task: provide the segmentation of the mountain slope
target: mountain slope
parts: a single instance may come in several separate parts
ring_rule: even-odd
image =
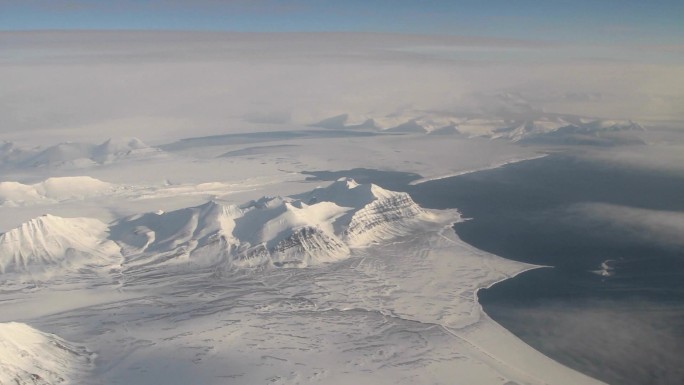
[[[376,185],[370,184],[357,184],[353,179],[343,178],[324,188],[320,188],[298,197],[309,202],[330,201],[340,206],[353,208],[350,212],[335,223],[336,231],[351,247],[362,247],[371,243],[402,235],[410,231],[410,226],[413,220],[430,220],[429,214],[415,203],[408,194],[386,190]]]
[[[58,267],[67,268],[72,271],[80,268],[106,265],[114,263],[119,254],[118,247],[112,242],[107,240],[107,225],[95,219],[87,218],[63,218],[50,215],[45,215],[33,219],[12,230],[0,235],[0,273],[27,273],[31,274],[48,273],[57,273],[61,271]]]
[[[11,322],[9,323],[0,323],[0,385],[40,385],[65,384],[85,371],[90,369],[94,356],[85,349],[70,343],[53,334],[44,333],[22,323]]]
[[[343,259],[351,254],[350,248],[360,247],[409,232],[414,225],[422,220],[431,220],[430,215],[415,204],[407,194],[388,191],[374,185],[360,185],[350,179],[341,179],[327,187],[291,197],[266,197],[239,206],[210,202],[200,206],[186,208],[169,212],[149,213],[120,220],[110,228],[112,239],[120,245],[126,257],[128,272],[151,269],[151,266],[191,263],[201,266],[228,265],[238,267],[273,266],[278,267],[303,267]]]
[[[413,202],[408,194],[390,191],[371,184],[358,184],[351,179],[343,178],[325,187],[291,197],[266,197],[237,206],[211,201],[199,206],[184,208],[168,212],[145,213],[121,219],[110,225],[89,218],[64,218],[48,215],[35,218],[0,236],[0,273],[48,277],[73,277],[72,273],[90,271],[106,275],[117,274],[117,279],[159,273],[160,268],[167,267],[179,272],[186,270],[189,264],[201,268],[224,266],[239,268],[252,267],[303,267],[341,260],[350,256],[352,249],[366,246],[410,233],[435,218]]]
[[[53,202],[71,199],[80,199],[107,193],[115,190],[118,186],[97,179],[85,176],[76,176],[74,177],[57,177],[49,178],[44,181],[34,184],[28,185],[12,181],[0,182],[0,204],[17,205],[39,202]]]

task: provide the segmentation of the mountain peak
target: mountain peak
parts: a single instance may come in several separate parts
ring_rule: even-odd
[[[333,185],[338,184],[346,186],[349,189],[355,188],[359,186],[359,185],[353,178],[347,177],[341,177],[334,182]],[[333,187],[331,185],[329,188]]]
[[[120,221],[111,228],[112,238],[119,243],[126,255],[135,255],[133,265],[169,264],[191,261],[201,266],[211,266],[226,263],[244,267],[267,266],[285,267],[290,266],[302,267],[341,259],[349,255],[351,245],[358,246],[406,233],[413,222],[424,213],[406,193],[392,192],[371,184],[359,184],[351,178],[341,178],[326,187],[318,188],[310,192],[290,197],[263,197],[239,206],[210,201],[201,205],[164,213],[160,215],[150,213]]]
[[[376,199],[375,192],[377,186],[370,184],[358,184],[354,179],[342,177],[326,187],[319,187],[309,192],[295,196],[294,198],[299,199],[308,204],[313,204],[325,201],[332,202],[343,207],[360,208]]]
[[[95,219],[89,218],[64,218],[49,214],[45,214],[25,222],[20,226],[0,235],[0,272],[45,272],[55,265],[67,264],[72,265],[93,263],[89,260],[91,256],[103,257],[115,256],[119,250],[113,243],[106,241],[107,225]]]

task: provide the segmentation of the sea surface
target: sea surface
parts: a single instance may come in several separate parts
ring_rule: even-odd
[[[684,235],[671,232],[684,226],[672,219],[684,212],[684,175],[632,168],[602,163],[567,154],[556,155],[410,186],[408,182],[421,178],[415,174],[360,169],[339,171],[311,172],[312,178],[331,180],[348,175],[363,183],[372,182],[390,189],[409,192],[415,201],[423,207],[439,209],[458,208],[468,220],[455,225],[455,231],[466,243],[506,258],[550,267],[529,271],[479,292],[479,299],[487,314],[534,348],[566,365],[611,384],[684,384],[684,253]]]

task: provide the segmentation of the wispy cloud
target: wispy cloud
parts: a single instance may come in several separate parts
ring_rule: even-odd
[[[586,203],[573,206],[570,210],[581,215],[585,219],[604,225],[611,229],[622,233],[627,237],[640,240],[647,243],[662,244],[678,248],[684,248],[684,212],[654,210],[601,203]]]
[[[636,384],[655,383],[662,384],[679,383],[684,377],[684,368],[677,363],[684,349],[678,341],[681,335],[683,308],[663,305],[636,299],[618,301],[599,300],[570,303],[563,301],[544,303],[540,306],[522,307],[518,304],[497,304],[495,311],[497,320],[503,321],[504,325],[511,325],[531,345],[568,365],[579,369],[601,379],[611,379],[621,384]]]

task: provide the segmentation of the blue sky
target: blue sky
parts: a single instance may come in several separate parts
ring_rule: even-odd
[[[344,31],[387,32],[479,36],[595,43],[684,44],[684,1],[680,0],[578,0],[574,1],[552,0],[487,0],[445,1],[371,0],[319,1],[313,0],[287,1],[263,0],[121,0],[115,1],[81,0],[0,0],[0,30],[65,29],[121,29],[255,31],[279,32]]]

